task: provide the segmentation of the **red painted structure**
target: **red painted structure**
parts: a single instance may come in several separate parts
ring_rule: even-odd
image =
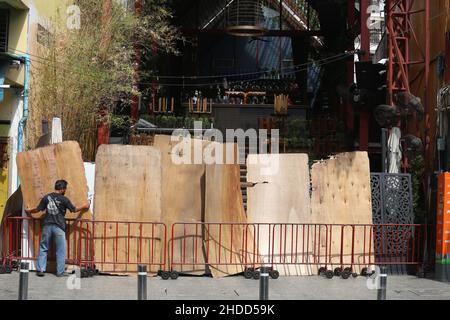
[[[410,70],[411,66],[420,66],[419,75],[423,73],[424,81],[424,89],[425,129],[425,134],[424,138],[425,146],[425,151],[428,151],[431,142],[429,137],[430,127],[430,98],[428,93],[430,69],[430,0],[388,0],[386,4],[386,23],[388,38],[388,104],[394,104],[395,94],[406,91],[410,92],[411,77]],[[418,15],[423,15],[423,24],[420,25],[424,30],[419,33],[414,27],[412,20]],[[411,48],[419,48],[420,58],[417,60],[411,60]],[[415,9],[416,2],[424,5],[421,9]],[[423,39],[418,38],[420,33],[423,33]]]
[[[369,0],[360,0],[361,26],[361,49],[362,53],[360,57],[360,61],[370,61],[370,33],[368,25],[369,18],[370,18],[368,10],[369,8]],[[368,151],[369,143],[370,112],[370,110],[365,109],[360,111],[360,132],[359,151]]]

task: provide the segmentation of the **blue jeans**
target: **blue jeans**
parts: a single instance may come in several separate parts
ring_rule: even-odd
[[[39,256],[37,262],[37,272],[45,272],[47,263],[47,257],[51,239],[53,236],[56,246],[56,254],[57,274],[63,273],[65,269],[66,251],[66,238],[65,233],[62,229],[55,225],[44,225],[42,232],[42,238],[40,243]]]

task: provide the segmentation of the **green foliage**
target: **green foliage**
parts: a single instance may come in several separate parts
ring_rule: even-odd
[[[111,115],[109,120],[110,126],[116,129],[123,130],[125,130],[131,127],[132,124],[131,119],[129,116],[117,115]]]
[[[142,16],[138,16],[117,1],[112,0],[110,14],[105,14],[103,5],[104,1],[94,0],[82,0],[77,3],[81,10],[81,29],[68,31],[64,17],[55,17],[48,47],[42,47],[39,51],[39,60],[33,61],[31,97],[31,123],[27,133],[31,135],[39,132],[41,119],[50,119],[55,116],[61,118],[65,140],[75,140],[80,142],[86,158],[92,158],[95,153],[96,128],[100,121],[119,126],[126,125],[118,117],[111,117],[118,105],[125,106],[130,105],[132,95],[141,95],[140,90],[133,85],[136,78],[135,61],[135,45],[147,46],[152,43],[156,43],[160,51],[173,52],[177,31],[169,25],[170,12],[157,0],[146,1]],[[144,72],[137,74],[142,77]]]
[[[286,125],[286,139],[288,148],[292,150],[306,149],[310,149],[313,145],[314,141],[311,136],[310,131],[310,122],[300,119],[294,119],[289,121]]]

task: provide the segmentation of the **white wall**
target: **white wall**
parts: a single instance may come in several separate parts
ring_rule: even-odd
[[[13,116],[11,122],[11,126],[9,135],[10,139],[10,147],[9,180],[9,196],[17,190],[18,186],[18,173],[16,161],[16,157],[18,152],[18,129],[20,120],[23,114],[23,101],[24,100],[20,99],[13,109]]]

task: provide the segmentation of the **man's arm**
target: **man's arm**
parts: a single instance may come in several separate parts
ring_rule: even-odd
[[[25,212],[30,215],[31,214],[38,213],[41,211],[36,208],[34,209],[26,209]]]
[[[86,211],[90,208],[90,203],[88,203],[80,207],[76,208],[75,207],[75,212],[80,212],[84,213]]]
[[[90,207],[90,203],[88,203],[78,208],[73,207],[72,209],[76,210],[71,212],[80,212],[78,216],[75,220],[74,222],[76,223],[80,220],[81,220],[83,215]]]
[[[37,207],[33,209],[26,209],[25,212],[29,215],[36,213],[38,213],[45,210],[48,202],[46,197],[42,198],[38,206],[39,207]]]
[[[89,202],[84,205],[80,207],[75,207],[68,198],[67,201],[66,206],[72,213],[76,213],[79,212],[83,213],[89,209],[90,208],[90,204]]]

